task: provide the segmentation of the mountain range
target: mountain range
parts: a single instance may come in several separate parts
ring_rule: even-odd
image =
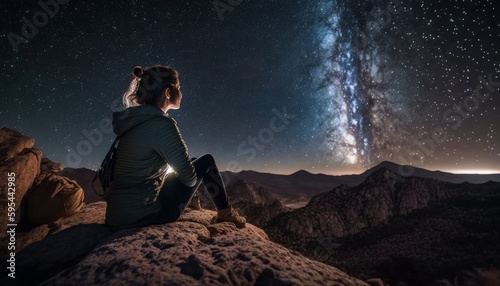
[[[276,196],[286,206],[294,208],[304,206],[314,196],[330,190],[335,187],[341,185],[345,185],[349,187],[353,187],[365,181],[372,173],[384,168],[404,177],[412,176],[416,177],[434,179],[445,182],[456,183],[460,183],[467,182],[475,184],[484,183],[490,181],[500,182],[500,174],[456,174],[439,171],[431,171],[421,168],[410,166],[401,165],[388,161],[384,161],[379,164],[371,168],[360,174],[344,175],[335,175],[313,174],[303,170],[298,171],[290,175],[283,175],[266,173],[262,173],[254,171],[242,171],[238,173],[226,172],[224,178],[234,178],[257,184],[265,188]]]

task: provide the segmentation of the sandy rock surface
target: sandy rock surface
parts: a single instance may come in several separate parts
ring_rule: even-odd
[[[271,241],[263,230],[250,224],[246,228],[238,229],[231,223],[211,224],[215,212],[207,210],[185,212],[177,222],[111,232],[102,222],[104,218],[105,202],[99,202],[85,206],[83,210],[73,217],[63,219],[59,224],[59,230],[42,240],[27,247],[18,254],[18,274],[20,283],[39,283],[44,281],[42,285],[232,285],[369,285],[359,280],[349,276],[336,268],[304,257],[299,254]],[[71,226],[78,221],[86,223]]]

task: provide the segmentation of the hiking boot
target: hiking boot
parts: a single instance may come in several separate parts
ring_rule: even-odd
[[[230,206],[224,209],[220,210],[217,211],[217,216],[215,217],[215,221],[216,223],[221,222],[231,222],[235,224],[237,228],[243,228],[245,227],[246,219],[238,213],[239,212],[235,209],[230,205]]]
[[[190,208],[192,210],[201,210],[202,208],[201,209],[200,199],[198,195],[196,193],[192,198],[187,206],[187,208]]]

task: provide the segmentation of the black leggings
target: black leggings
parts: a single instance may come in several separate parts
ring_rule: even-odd
[[[202,182],[207,190],[209,195],[212,199],[215,206],[218,210],[227,208],[229,205],[228,198],[224,184],[218,169],[216,165],[214,157],[210,154],[206,154],[192,161],[195,168],[197,179],[196,185],[192,187],[188,187],[179,181],[174,172],[168,174],[160,191],[158,198],[162,204],[160,211],[146,216],[138,221],[128,225],[119,226],[113,228],[118,229],[144,226],[154,224],[162,224],[176,221],[180,216]]]

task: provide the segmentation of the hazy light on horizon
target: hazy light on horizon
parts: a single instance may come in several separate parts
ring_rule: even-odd
[[[236,173],[243,171],[252,171],[262,173],[267,173],[281,175],[290,175],[299,171],[304,170],[310,173],[315,174],[322,174],[335,176],[350,175],[359,175],[371,168],[350,169],[338,170],[333,171],[333,170],[327,168],[323,169],[316,168],[310,169],[311,168],[297,169],[281,169],[277,168],[275,169],[267,168],[269,169],[253,170],[249,169],[237,170]],[[500,169],[451,169],[441,168],[437,169],[433,168],[427,168],[422,166],[414,167],[419,168],[425,169],[432,172],[434,171],[438,171],[455,174],[478,174],[482,175],[495,174],[500,174]]]
[[[488,169],[458,169],[454,170],[450,169],[448,170],[440,170],[440,171],[457,174],[500,174],[500,170]]]

